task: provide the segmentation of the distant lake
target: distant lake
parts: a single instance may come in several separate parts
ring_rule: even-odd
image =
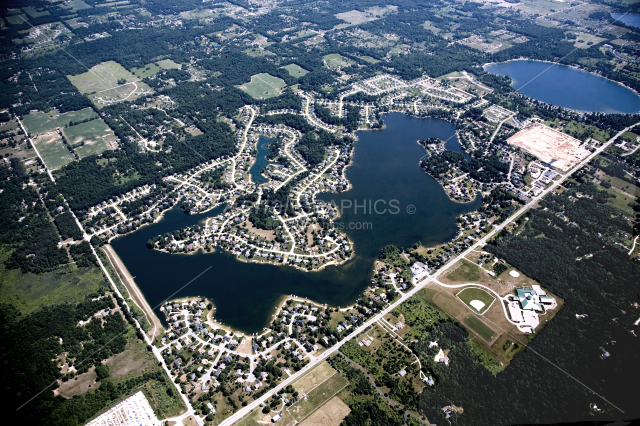
[[[632,26],[638,28],[640,28],[640,15],[636,14],[611,14],[612,17],[617,20],[627,25]]]
[[[151,306],[156,307],[166,299],[195,295],[208,297],[216,306],[215,319],[239,330],[250,333],[259,331],[269,323],[275,307],[283,296],[293,294],[334,306],[346,306],[354,302],[371,283],[373,262],[379,256],[381,248],[389,244],[407,248],[419,241],[427,245],[439,244],[450,240],[458,234],[456,216],[478,209],[482,202],[480,197],[471,203],[463,204],[451,201],[439,184],[419,167],[419,161],[426,153],[416,140],[435,137],[445,140],[447,149],[461,151],[454,125],[446,121],[432,118],[413,118],[400,113],[384,115],[385,129],[376,131],[359,131],[352,164],[345,174],[354,187],[347,192],[319,194],[318,199],[333,201],[339,206],[352,204],[354,208],[346,208],[336,226],[344,231],[354,243],[356,257],[343,265],[328,267],[319,272],[302,272],[291,267],[239,262],[232,254],[219,250],[214,254],[174,255],[146,249],[147,240],[161,234],[199,223],[220,213],[222,207],[201,215],[185,215],[178,207],[168,212],[160,222],[144,227],[132,234],[115,240],[112,245],[132,275]],[[409,205],[416,206],[412,215],[406,210]],[[202,276],[185,286],[205,270]]]
[[[636,113],[640,111],[640,97],[629,89],[599,76],[565,66],[545,62],[525,60],[519,60],[485,65],[485,70],[491,73],[510,77],[514,88],[531,98],[555,105],[578,111],[614,113]]]

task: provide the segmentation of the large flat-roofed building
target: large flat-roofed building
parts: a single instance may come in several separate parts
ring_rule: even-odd
[[[563,171],[567,171],[589,155],[589,151],[581,147],[581,141],[550,127],[540,123],[535,123],[525,128],[506,140],[511,145],[516,146],[534,155],[540,160],[553,166]]]

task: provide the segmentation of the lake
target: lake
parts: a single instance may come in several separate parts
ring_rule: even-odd
[[[145,249],[147,239],[173,230],[198,223],[208,217],[217,215],[221,209],[200,215],[187,215],[177,208],[167,212],[159,223],[145,227],[130,235],[114,240],[112,244],[150,304],[156,310],[165,299],[188,296],[206,296],[217,306],[215,317],[220,322],[247,333],[257,332],[268,325],[276,306],[283,296],[293,294],[333,306],[345,306],[353,302],[371,282],[373,262],[385,245],[392,244],[402,247],[409,247],[419,240],[428,246],[452,240],[457,233],[456,216],[478,209],[482,202],[480,197],[467,205],[451,201],[437,182],[420,169],[419,161],[426,153],[416,140],[435,136],[446,141],[448,149],[461,150],[452,124],[443,120],[431,118],[422,119],[409,117],[397,112],[384,116],[385,129],[376,131],[360,131],[354,150],[353,164],[347,169],[346,175],[353,188],[341,194],[331,193],[319,194],[318,199],[335,202],[340,206],[354,206],[345,209],[335,227],[342,228],[354,243],[356,257],[343,265],[328,267],[319,272],[303,272],[288,266],[250,264],[238,261],[234,256],[221,250],[211,254],[173,255]],[[202,276],[182,288],[205,270]]]
[[[256,160],[250,170],[250,175],[253,182],[257,184],[261,184],[265,183],[269,180],[261,174],[263,169],[269,164],[272,163],[266,157],[270,152],[268,148],[268,144],[274,139],[270,138],[260,135],[257,144]]]
[[[624,24],[638,28],[640,28],[640,15],[636,14],[614,14],[616,13],[610,15],[616,20],[618,20]]]
[[[631,90],[621,85],[598,76],[566,66],[544,62],[525,60],[518,60],[501,63],[485,65],[484,69],[488,72],[512,78],[513,87],[527,96],[547,103],[578,111],[614,113],[635,113],[640,111],[640,97]]]

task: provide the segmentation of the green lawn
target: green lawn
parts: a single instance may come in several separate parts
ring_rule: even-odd
[[[457,297],[461,299],[471,310],[477,313],[481,314],[485,312],[493,302],[495,298],[487,292],[479,288],[472,287],[464,289],[457,294]],[[482,302],[483,306],[474,307],[472,303],[470,303],[474,301]]]
[[[480,320],[476,316],[471,315],[464,318],[463,323],[469,328],[480,336],[487,341],[489,341],[495,336],[495,332]]]
[[[445,277],[450,280],[463,283],[464,282],[472,282],[479,281],[481,277],[479,267],[474,264],[465,261],[461,261],[461,264],[453,271]]]
[[[281,67],[288,71],[291,76],[299,78],[305,75],[310,72],[296,64],[291,64],[283,67]]]
[[[281,94],[282,90],[287,84],[281,79],[270,75],[266,73],[251,76],[251,82],[238,87],[254,98],[259,99],[265,99],[277,96]]]

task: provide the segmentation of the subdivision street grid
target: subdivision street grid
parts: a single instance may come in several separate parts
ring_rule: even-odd
[[[342,345],[359,335],[431,282],[438,284],[437,278],[447,271],[452,265],[480,247],[485,245],[487,241],[514,221],[526,211],[536,206],[541,199],[553,191],[574,173],[603,151],[621,135],[640,123],[637,123],[622,130],[583,159],[566,173],[550,183],[548,187],[529,199],[527,203],[460,254],[452,258],[431,275],[427,274],[409,291],[401,294],[400,298],[355,329],[347,336],[318,356],[309,356],[310,361],[307,366],[289,377],[261,397],[253,401],[223,421],[221,425],[230,425],[238,421],[273,395],[298,379],[316,365],[339,351]],[[245,164],[251,160],[246,154],[250,138],[256,140],[248,134],[258,113],[254,107],[246,106],[244,110],[246,114],[245,127],[239,134],[238,153],[234,156],[206,163],[187,173],[166,178],[177,183],[175,191],[192,186],[206,195],[197,201],[203,206],[206,199],[219,199],[219,195],[228,195],[237,190],[259,189],[262,194],[260,187],[244,180],[236,180],[237,163]],[[326,191],[325,186],[316,185],[316,182],[335,183],[335,180],[327,180],[326,174],[342,157],[335,151],[317,168],[309,170],[299,156],[291,149],[298,139],[298,133],[281,125],[265,130],[287,132],[289,139],[282,151],[293,163],[288,175],[300,173],[305,170],[312,172],[295,187],[297,208],[303,194],[312,199],[321,190]],[[330,238],[326,241],[330,249],[323,253],[311,253],[295,251],[296,240],[290,226],[295,220],[308,218],[310,213],[302,213],[292,218],[277,218],[284,226],[290,245],[285,249],[258,247],[238,234],[233,236],[235,242],[270,255],[287,255],[294,259],[321,258],[327,264],[338,264],[348,260],[348,256],[336,257],[332,256],[341,248],[347,252],[352,245],[343,235],[340,239]],[[359,85],[354,85],[354,90],[361,90],[371,94],[403,89],[409,86],[421,87],[431,96],[441,97],[453,102],[464,102],[468,99],[458,91],[449,92],[444,88],[436,87],[431,79],[425,78],[405,83],[394,77],[385,75],[373,77],[375,81],[366,81]],[[207,193],[206,189],[197,184],[195,179],[204,171],[227,167],[226,179],[232,186],[231,190]],[[300,93],[305,100],[301,115],[312,125],[332,132],[341,131],[320,122],[310,109],[312,98],[310,94]],[[225,226],[233,218],[238,218],[247,214],[247,210],[240,208],[221,220],[215,228],[211,227],[208,235],[222,236]],[[180,421],[188,416],[193,416],[200,425],[203,420],[197,416],[186,395],[182,393],[179,384],[173,384],[188,408],[183,415],[167,420]],[[143,334],[147,343],[153,347],[153,354],[171,378],[171,373],[161,354],[161,350],[153,345],[153,338],[145,334],[139,323],[135,321],[136,326]],[[107,233],[112,227],[106,227],[89,233],[64,201],[68,210],[73,216],[83,233],[85,240],[90,242],[91,237]],[[92,250],[100,267],[108,279],[115,293],[125,300],[91,243]],[[166,194],[143,213],[150,216],[170,194]],[[142,296],[138,293],[136,298],[143,311],[151,315],[152,311]],[[391,85],[383,89],[372,84],[386,80]],[[120,200],[110,201],[109,206],[117,209],[117,205],[126,199],[127,195]],[[118,209],[118,214],[123,221],[132,220]],[[50,169],[45,167],[51,181],[55,181]],[[135,288],[135,284],[127,280],[126,288]],[[342,95],[339,101],[341,111],[344,106]],[[25,135],[29,136],[24,126],[20,123]],[[36,153],[45,164],[40,154],[36,148]],[[221,352],[229,349],[218,348]],[[255,359],[260,353],[250,357]]]

